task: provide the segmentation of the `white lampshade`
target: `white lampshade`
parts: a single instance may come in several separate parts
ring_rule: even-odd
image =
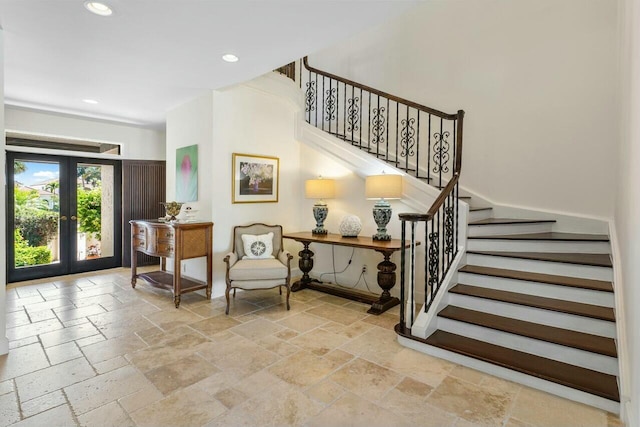
[[[335,181],[332,179],[324,179],[315,179],[305,181],[305,192],[306,198],[313,199],[326,199],[335,197]]]
[[[402,195],[402,175],[385,174],[380,175],[375,175],[366,177],[365,189],[366,199],[400,199]]]

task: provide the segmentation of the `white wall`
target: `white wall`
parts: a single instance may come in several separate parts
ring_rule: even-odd
[[[225,284],[225,265],[222,260],[232,247],[232,230],[234,226],[257,222],[281,224],[286,232],[298,231],[300,221],[300,200],[302,196],[302,187],[300,183],[300,166],[299,145],[294,139],[294,114],[298,105],[289,98],[274,94],[268,89],[272,80],[285,77],[267,75],[248,83],[209,93],[178,108],[167,115],[167,194],[168,200],[175,196],[175,148],[198,143],[199,156],[198,175],[199,197],[197,203],[189,203],[199,211],[199,218],[214,221],[214,283],[213,296],[224,294]],[[280,176],[279,201],[275,203],[245,204],[233,204],[231,195],[232,187],[232,153],[252,154],[278,157],[280,162]],[[198,259],[187,263],[186,275],[202,280],[205,276],[204,263]],[[297,253],[297,247],[293,242],[285,241],[285,247]]]
[[[5,113],[6,117],[5,122],[6,130],[38,135],[63,137],[118,144],[122,144],[122,159],[164,160],[165,150],[165,133],[162,131],[113,122],[57,113],[34,110],[11,106],[5,106]]]
[[[188,203],[193,209],[197,209],[198,219],[212,221],[212,201],[211,196],[213,169],[212,157],[213,123],[213,92],[207,93],[178,107],[167,114],[166,138],[166,201],[175,201],[176,189],[176,149],[193,145],[198,145],[198,201]],[[206,280],[206,263],[204,259],[182,261],[183,274],[201,280]],[[214,223],[214,244],[216,240],[216,228]],[[214,272],[218,266],[214,264]]]
[[[8,340],[6,334],[6,257],[2,256],[0,259],[0,355],[8,353]],[[0,129],[5,130],[4,121],[4,44],[3,40],[4,34],[0,27]],[[0,200],[3,206],[5,206],[6,197],[5,166],[5,139],[0,137],[0,164],[3,168],[0,172]],[[6,248],[6,216],[0,212],[0,248]]]
[[[616,73],[616,3],[611,1],[555,0],[450,0],[425,2],[398,20],[363,33],[310,57],[311,65],[447,112],[466,110],[462,185],[500,204],[548,210],[598,218],[612,218],[615,175],[617,124]]]
[[[620,368],[625,375],[623,383],[623,398],[628,398],[622,408],[626,423],[631,427],[640,425],[640,367],[637,362],[640,358],[640,315],[638,311],[640,304],[640,210],[640,125],[640,54],[640,2],[636,0],[620,0],[620,21],[621,31],[620,68],[621,72],[620,87],[622,111],[620,123],[622,136],[619,154],[619,163],[615,210],[615,238],[618,255],[616,262],[616,286],[620,286],[617,299],[618,313],[623,315],[625,328],[619,342],[625,344],[622,350],[626,352],[621,359],[625,364]]]

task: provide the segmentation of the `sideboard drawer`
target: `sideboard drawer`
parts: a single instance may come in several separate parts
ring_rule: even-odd
[[[144,238],[140,238],[136,236],[134,236],[133,239],[133,247],[135,248],[146,249],[146,241]]]
[[[159,256],[173,257],[174,251],[174,247],[173,243],[162,242],[158,242],[157,245],[157,252]]]

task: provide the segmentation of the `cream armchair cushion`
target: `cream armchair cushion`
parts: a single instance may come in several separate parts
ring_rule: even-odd
[[[246,226],[238,226],[234,227],[233,251],[227,254],[224,260],[227,265],[226,274],[226,281],[227,287],[225,293],[227,302],[226,313],[229,314],[230,300],[230,291],[238,288],[246,290],[264,289],[279,287],[282,294],[282,285],[287,288],[286,301],[287,310],[289,310],[290,282],[291,277],[290,264],[293,257],[289,252],[283,249],[282,234],[282,227],[278,225],[269,225],[257,223]],[[255,237],[269,236],[271,240],[271,248],[265,244],[268,250],[264,253],[260,254],[258,259],[250,258],[249,249],[251,243],[257,241]],[[249,241],[249,245],[244,244]]]

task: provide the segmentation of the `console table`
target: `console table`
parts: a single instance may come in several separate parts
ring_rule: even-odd
[[[309,232],[285,233],[284,238],[295,240],[303,244],[304,248],[299,253],[299,268],[303,273],[303,277],[292,285],[291,290],[295,292],[307,288],[369,304],[372,306],[366,313],[378,315],[399,304],[399,299],[390,295],[390,290],[394,287],[396,280],[396,265],[390,260],[391,254],[403,248],[403,242],[397,238],[389,241],[380,241],[374,240],[370,237],[343,237],[338,234],[330,234],[320,235]],[[311,278],[308,273],[313,269],[313,253],[308,247],[312,243],[335,245],[374,250],[383,254],[384,260],[377,265],[378,269],[377,280],[379,286],[383,291],[380,296],[359,291],[323,284],[319,281]],[[410,246],[410,242],[404,242],[405,249]]]
[[[131,285],[135,289],[137,278],[142,278],[153,286],[172,291],[174,298],[175,307],[178,308],[182,294],[206,288],[206,298],[210,300],[212,289],[212,238],[213,222],[194,222],[190,223],[166,222],[155,220],[131,220]],[[181,260],[206,257],[207,263],[207,283],[181,277]],[[137,251],[161,258],[161,266],[159,271],[137,274]],[[173,258],[173,273],[166,271],[166,258]]]

